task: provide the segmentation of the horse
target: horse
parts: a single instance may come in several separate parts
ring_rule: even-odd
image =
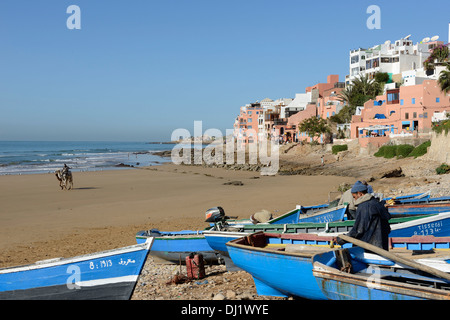
[[[73,177],[71,172],[69,171],[63,173],[62,170],[56,170],[55,173],[55,175],[59,182],[61,189],[61,190],[65,189],[67,190],[71,190],[73,187]]]

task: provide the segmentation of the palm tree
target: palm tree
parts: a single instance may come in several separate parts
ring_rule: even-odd
[[[353,88],[351,84],[344,89],[342,90],[337,94],[338,100],[344,104],[350,105],[352,94]]]
[[[360,75],[359,77],[354,79],[351,85],[348,85],[347,87],[337,94],[338,100],[342,102],[345,106],[341,110],[338,115],[332,117],[333,121],[336,121],[340,123],[351,121],[351,118],[355,113],[357,106],[362,106],[366,102],[371,99],[375,99],[383,90],[381,84],[365,75]]]
[[[440,73],[438,80],[438,84],[440,85],[441,91],[447,94],[450,92],[450,63],[446,63],[446,70],[442,70]]]
[[[374,98],[379,94],[381,90],[380,85],[379,83],[365,75],[361,75],[360,77],[355,79],[353,82],[353,89],[364,95],[369,97]]]

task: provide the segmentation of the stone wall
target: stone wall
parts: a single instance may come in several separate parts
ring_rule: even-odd
[[[444,132],[440,134],[433,132],[431,138],[431,145],[428,150],[427,154],[423,157],[426,159],[439,162],[444,163],[450,164],[450,134],[447,134]]]

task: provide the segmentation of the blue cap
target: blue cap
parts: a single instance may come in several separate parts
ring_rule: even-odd
[[[353,186],[351,189],[351,193],[363,192],[367,192],[368,190],[368,189],[367,185],[363,184],[361,181],[357,181]]]

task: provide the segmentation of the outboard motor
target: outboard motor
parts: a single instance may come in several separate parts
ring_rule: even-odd
[[[225,218],[225,213],[222,207],[215,207],[208,209],[205,214],[206,218],[205,222],[210,222],[215,223],[221,221],[223,221]]]

